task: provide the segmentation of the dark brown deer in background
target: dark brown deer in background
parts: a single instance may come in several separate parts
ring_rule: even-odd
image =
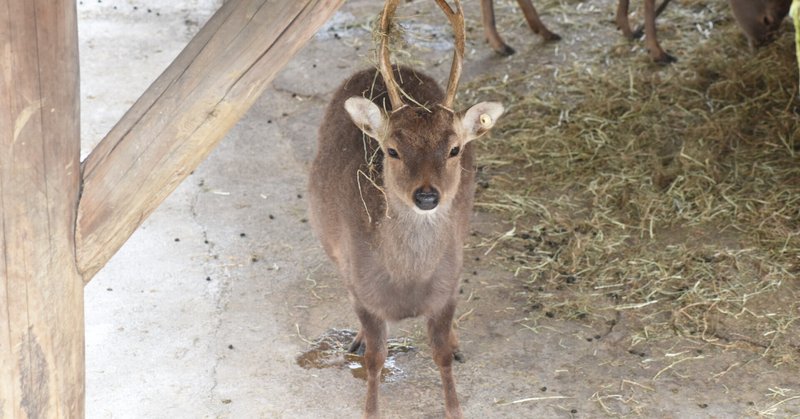
[[[780,26],[783,20],[789,12],[791,6],[792,0],[729,0],[734,16],[753,47],[765,45],[772,41],[777,37]]]
[[[735,19],[753,47],[765,45],[774,40],[777,36],[780,25],[789,11],[792,0],[729,0]],[[676,61],[675,57],[667,53],[661,46],[657,36],[656,19],[665,9],[671,0],[664,0],[656,7],[655,0],[644,0],[644,23],[632,31],[629,19],[629,0],[618,0],[615,22],[626,38],[633,40],[645,36],[645,44],[651,58],[655,63],[666,64]],[[489,43],[498,54],[506,56],[514,53],[514,49],[507,45],[498,34],[495,24],[493,4],[493,0],[481,0],[484,30]],[[561,37],[547,29],[530,0],[517,0],[529,25],[534,32],[539,34],[546,40],[557,40]]]
[[[451,366],[458,347],[458,340],[452,324],[463,259],[463,244],[469,228],[474,192],[474,154],[472,141],[487,132],[503,112],[502,104],[490,102],[476,104],[463,113],[453,112],[453,105],[461,70],[465,41],[464,17],[460,1],[455,0],[455,12],[445,0],[435,0],[449,18],[455,37],[454,57],[445,94],[430,77],[411,69],[391,67],[388,46],[390,24],[399,0],[387,0],[381,19],[380,78],[373,69],[355,74],[338,89],[328,107],[319,132],[318,152],[312,166],[309,185],[311,222],[326,252],[338,268],[351,297],[361,328],[351,348],[354,352],[364,343],[367,380],[365,417],[379,417],[378,396],[381,370],[387,355],[387,322],[425,315],[434,362],[439,368],[443,384],[447,418],[462,418]]]

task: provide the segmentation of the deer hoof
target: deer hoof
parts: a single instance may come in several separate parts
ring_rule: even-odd
[[[466,361],[466,359],[462,352],[459,351],[459,350],[455,350],[453,354],[453,359],[458,362],[461,363],[465,363]]]
[[[542,34],[542,36],[545,41],[552,42],[561,40],[562,38],[561,36],[555,33],[549,32],[547,32]]]
[[[653,56],[653,61],[658,64],[661,65],[668,65],[672,63],[677,62],[677,58],[665,52],[662,52],[662,53],[654,57]]]
[[[510,56],[516,53],[515,49],[505,44],[504,43],[501,47],[497,48],[494,49],[497,54],[504,57],[509,56]]]

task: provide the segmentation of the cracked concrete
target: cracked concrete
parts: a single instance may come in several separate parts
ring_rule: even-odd
[[[278,76],[264,95],[202,165],[196,169],[142,226],[86,289],[87,418],[324,418],[359,417],[366,384],[351,375],[343,359],[330,368],[305,370],[297,365],[296,358],[330,328],[357,328],[357,322],[343,288],[307,224],[305,187],[308,166],[315,150],[316,132],[330,94],[349,74],[369,64],[371,39],[366,28],[381,6],[381,1],[351,0]],[[490,267],[482,253],[469,248],[458,312],[461,343],[468,362],[455,366],[457,386],[466,416],[491,418],[605,416],[609,405],[617,411],[656,417],[742,416],[753,404],[769,405],[765,389],[791,387],[797,376],[773,372],[756,357],[715,378],[684,378],[679,367],[652,380],[666,365],[649,357],[684,351],[717,351],[705,368],[716,374],[741,361],[741,354],[703,347],[683,339],[647,348],[650,354],[629,352],[630,326],[623,315],[615,323],[543,319],[533,328],[521,325],[529,313],[526,294],[512,274]],[[79,3],[82,79],[82,120],[84,157],[165,67],[216,8],[220,0],[104,0]],[[417,349],[397,355],[396,365],[404,375],[381,386],[384,417],[442,417],[441,385],[424,338],[424,323],[416,319],[390,326],[390,337],[409,338]],[[503,33],[521,52],[510,59],[497,59],[479,37],[477,0],[466,1],[469,38],[465,80],[533,62],[550,73],[569,60],[568,39],[558,47],[531,39],[522,25]],[[446,30],[430,1],[418,0],[407,6],[418,20],[408,31],[436,34],[441,41],[416,43],[411,61],[434,63],[427,71],[444,81],[450,57]],[[508,227],[484,214],[475,216],[474,230],[495,236]],[[600,6],[613,11],[612,0],[604,0]],[[509,1],[498,12],[510,14]],[[615,36],[610,26],[600,36]]]

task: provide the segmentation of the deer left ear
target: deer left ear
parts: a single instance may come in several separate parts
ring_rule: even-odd
[[[497,102],[482,102],[473,106],[467,110],[462,119],[462,124],[465,134],[465,143],[473,140],[481,136],[490,130],[494,126],[496,121],[504,113],[504,108],[502,104]]]

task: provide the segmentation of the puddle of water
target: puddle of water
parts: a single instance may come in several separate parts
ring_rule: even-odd
[[[363,362],[363,356],[350,353],[347,350],[355,337],[357,332],[346,329],[330,329],[317,339],[308,350],[297,357],[297,364],[305,369],[318,368],[347,368],[354,377],[364,380],[368,377]],[[404,371],[397,366],[396,358],[397,354],[410,352],[416,350],[408,339],[389,339],[387,343],[388,349],[388,356],[381,373],[381,382],[394,382],[404,377]]]

